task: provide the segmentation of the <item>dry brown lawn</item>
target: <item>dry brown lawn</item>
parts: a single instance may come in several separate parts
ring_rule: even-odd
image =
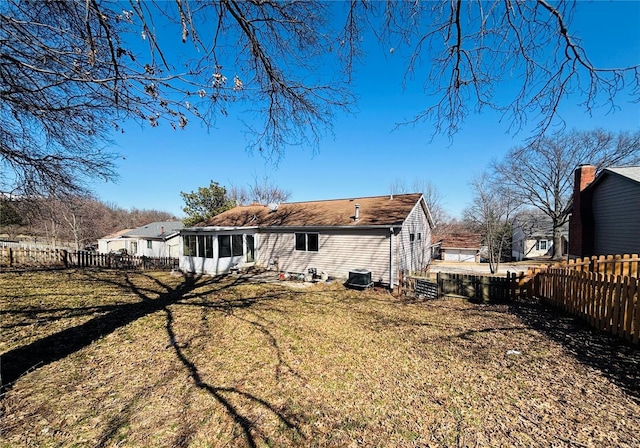
[[[257,284],[244,277],[186,279],[164,273],[135,273],[80,271],[0,273],[0,357],[4,392],[0,400],[0,447],[308,447],[547,446],[640,447],[640,350],[590,331],[571,319],[549,311],[536,303],[502,304],[476,304],[456,298],[414,303],[382,291],[351,291],[336,283],[297,289],[278,284]]]

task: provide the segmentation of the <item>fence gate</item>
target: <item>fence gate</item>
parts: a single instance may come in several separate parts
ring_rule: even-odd
[[[437,280],[441,295],[457,295],[472,299],[484,301],[506,301],[510,299],[511,295],[511,281],[508,275],[505,277],[481,275],[474,275],[451,273],[438,273]]]
[[[424,279],[416,279],[415,289],[415,293],[417,297],[421,298],[430,299],[438,299],[438,283]]]
[[[522,291],[515,274],[508,274],[504,276],[495,276],[437,272],[435,277],[427,278],[409,277],[407,283],[407,293],[420,298],[433,299],[447,295],[453,295],[481,301],[492,301],[496,302],[507,301],[521,295]]]

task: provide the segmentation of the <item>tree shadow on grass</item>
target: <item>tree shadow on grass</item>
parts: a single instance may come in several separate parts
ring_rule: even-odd
[[[86,347],[95,341],[145,316],[161,311],[166,314],[166,331],[170,343],[167,348],[172,347],[178,359],[184,366],[195,386],[209,393],[226,411],[241,429],[249,447],[257,446],[254,435],[259,429],[254,427],[254,423],[240,412],[229,397],[237,396],[259,405],[272,413],[288,428],[300,433],[299,427],[292,418],[268,402],[254,395],[233,387],[221,387],[212,385],[203,380],[196,365],[189,359],[176,341],[171,305],[191,305],[232,313],[234,308],[246,308],[271,297],[263,296],[230,300],[222,300],[218,303],[205,302],[197,303],[192,300],[247,282],[247,278],[237,277],[233,282],[220,277],[209,278],[188,276],[176,287],[170,287],[153,276],[145,276],[154,283],[154,287],[139,286],[126,274],[122,281],[110,280],[95,275],[94,280],[116,286],[126,292],[132,292],[141,299],[135,303],[95,308],[87,307],[80,313],[103,312],[80,325],[74,326],[11,350],[1,355],[0,375],[0,400],[18,379],[27,373],[64,358]],[[98,446],[104,446],[128,420],[130,409],[126,408],[122,414],[110,421],[99,439]],[[283,361],[276,340],[264,327],[255,322],[250,322],[267,335],[278,356],[278,367]],[[180,445],[187,443],[191,435],[186,433],[181,436],[184,440]]]
[[[173,315],[170,309],[164,309],[167,317],[166,324],[166,329],[176,356],[185,367],[189,373],[189,375],[195,386],[207,392],[212,396],[223,406],[226,411],[241,428],[249,447],[253,448],[257,446],[252,430],[257,431],[252,421],[240,413],[226,395],[237,395],[261,406],[267,409],[273,414],[289,429],[294,429],[299,435],[300,431],[298,424],[294,422],[293,418],[286,415],[270,403],[254,395],[233,387],[220,387],[209,384],[203,380],[196,365],[191,361],[187,357],[177,342],[173,328]]]
[[[613,382],[624,390],[636,403],[640,403],[640,348],[626,341],[611,336],[589,326],[581,320],[534,300],[518,302],[511,307],[512,312],[530,327],[544,334],[560,344],[580,362],[601,372]]]
[[[25,373],[64,358],[89,345],[93,342],[138,319],[163,309],[182,298],[197,287],[219,282],[218,279],[202,279],[186,276],[184,281],[174,288],[162,284],[164,292],[161,292],[156,299],[151,299],[145,295],[138,292],[143,300],[139,302],[118,305],[111,308],[100,309],[105,313],[92,318],[83,324],[69,328],[22,346],[13,349],[1,355],[0,377],[2,381],[2,395]],[[127,275],[125,281],[132,285],[131,279]],[[96,282],[107,280],[96,278]],[[120,283],[112,282],[121,287]]]

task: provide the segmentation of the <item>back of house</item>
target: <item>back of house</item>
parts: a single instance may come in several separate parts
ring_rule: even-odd
[[[214,217],[208,221],[182,231],[183,247],[180,266],[184,271],[216,275],[227,272],[231,269],[258,266],[286,273],[305,274],[311,271],[339,278],[347,278],[351,270],[362,269],[370,271],[374,282],[389,285],[396,285],[399,272],[423,269],[429,262],[432,221],[422,193],[400,195],[367,197],[262,205],[239,206]]]

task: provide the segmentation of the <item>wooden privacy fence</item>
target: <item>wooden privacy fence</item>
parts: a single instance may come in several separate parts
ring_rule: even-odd
[[[575,259],[550,266],[551,267],[566,267],[572,270],[584,272],[595,272],[605,274],[625,276],[638,278],[640,273],[640,256],[637,254],[625,254],[622,255],[595,256]]]
[[[402,282],[405,294],[421,298],[431,299],[449,295],[453,295],[481,301],[506,302],[528,294],[531,292],[528,282],[522,281],[525,277],[524,273],[518,275],[514,273],[508,273],[504,276],[451,273],[438,272],[434,275],[423,277],[405,276]]]
[[[538,273],[535,282],[535,295],[553,306],[558,307],[584,320],[594,327],[618,337],[626,339],[638,344],[640,336],[640,303],[639,299],[640,281],[635,277],[607,274],[596,272],[580,271],[567,268],[550,268]]]
[[[180,261],[176,258],[162,257],[144,257],[116,254],[103,254],[86,251],[47,250],[24,248],[0,248],[0,267],[16,268],[21,267],[51,267],[82,268],[89,267],[115,269],[146,270],[167,270],[178,269]]]
[[[529,297],[536,297],[544,302],[561,309],[582,319],[598,329],[639,344],[640,322],[639,300],[638,296],[640,288],[640,257],[636,254],[596,256],[576,259],[528,270],[525,274],[519,275],[517,279],[521,293]]]

